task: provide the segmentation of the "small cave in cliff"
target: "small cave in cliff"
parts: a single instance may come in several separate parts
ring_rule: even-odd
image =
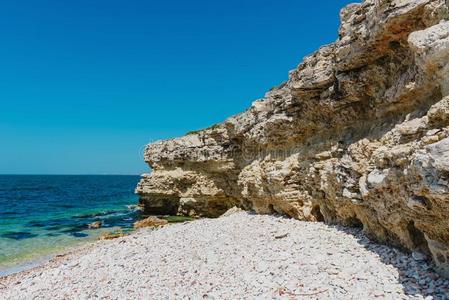
[[[423,232],[416,228],[414,221],[410,221],[407,226],[407,230],[409,234],[411,240],[413,244],[414,249],[420,251],[429,256],[431,255],[430,249],[429,249],[427,241]]]
[[[139,199],[140,204],[144,206],[143,215],[175,215],[178,213],[180,202],[179,204],[180,199],[176,197],[166,197],[148,196],[144,196]]]
[[[319,205],[315,205],[312,209],[311,211],[311,215],[314,216],[317,222],[324,222],[325,220],[324,216],[321,212],[320,206]]]
[[[355,216],[351,217],[350,217],[344,220],[346,221],[344,222],[346,226],[358,228],[363,228],[363,224],[360,220],[360,219]]]

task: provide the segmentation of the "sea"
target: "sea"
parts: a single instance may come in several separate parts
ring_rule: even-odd
[[[0,277],[33,267],[42,263],[58,253],[68,250],[73,247],[96,240],[106,231],[122,230],[127,231],[131,230],[135,221],[141,216],[137,206],[139,198],[134,194],[134,190],[139,180],[140,176],[81,176],[69,175],[65,176],[29,175],[0,175]],[[99,229],[89,229],[89,224],[100,221],[102,225]]]

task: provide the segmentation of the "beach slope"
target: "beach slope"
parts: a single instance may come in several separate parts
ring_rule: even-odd
[[[273,216],[239,212],[226,217],[215,219],[204,219],[187,223],[171,225],[158,229],[143,229],[131,235],[111,241],[101,242],[70,254],[39,268],[0,279],[0,299],[212,299],[241,299],[245,298],[276,299],[385,299],[423,299],[430,296],[443,300],[449,296],[449,282],[439,277],[419,255],[407,255],[396,249],[370,241],[356,228],[346,228]]]

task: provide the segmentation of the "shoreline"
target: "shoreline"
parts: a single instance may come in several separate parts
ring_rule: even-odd
[[[4,269],[0,269],[0,284],[4,281],[10,280],[17,277],[25,276],[29,274],[34,272],[38,272],[51,267],[56,267],[66,260],[70,259],[87,252],[99,245],[102,241],[98,240],[91,240],[81,244],[82,245],[77,245],[69,246],[66,250],[57,251],[44,257],[33,260],[29,263],[24,263],[31,266],[22,268],[19,266],[21,265],[10,267],[12,268],[6,268],[6,270],[11,269],[18,269],[18,271],[3,275]]]
[[[77,243],[58,248],[45,254],[37,255],[33,258],[25,259],[13,265],[2,267],[0,267],[0,281],[3,278],[20,273],[32,270],[53,262],[57,258],[66,256],[74,252],[87,248],[93,247],[107,240],[101,240],[102,233],[103,234],[111,233],[122,229],[126,236],[133,235],[138,229],[115,227],[111,227],[109,228],[102,228],[90,230],[94,233],[86,241],[78,241]],[[166,218],[170,224],[182,223],[183,222],[196,220],[188,217],[166,216]],[[185,221],[178,221],[180,220],[187,220]]]
[[[109,228],[102,228],[90,230],[91,234],[86,240],[81,240],[71,243],[73,244],[58,245],[50,249],[46,252],[38,254],[34,256],[17,261],[18,262],[14,264],[10,264],[6,263],[5,266],[0,266],[0,279],[12,275],[34,269],[51,262],[57,258],[81,249],[88,247],[93,244],[100,242],[100,237],[103,233],[112,232],[116,230],[121,229],[121,227],[111,227]]]
[[[13,266],[0,267],[0,278],[4,277],[25,271],[38,267],[48,262],[56,256],[58,254],[50,254],[52,255],[43,256],[35,259],[29,260],[12,265]]]
[[[333,299],[350,295],[364,297],[368,299],[387,297],[406,299],[424,299],[432,295],[436,299],[447,299],[449,295],[449,282],[435,273],[427,263],[397,249],[374,243],[364,236],[360,229],[329,226],[323,223],[304,222],[277,216],[259,215],[240,212],[217,219],[202,219],[191,222],[173,224],[158,229],[144,228],[117,239],[89,243],[60,254],[41,266],[0,278],[0,293],[7,299],[72,299],[97,297],[101,299],[149,299],[199,297],[226,299],[240,299],[245,296],[282,299]]]

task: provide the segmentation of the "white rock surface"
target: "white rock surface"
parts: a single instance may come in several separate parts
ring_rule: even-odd
[[[443,280],[425,263],[390,247],[373,243],[364,236],[359,229],[327,226],[323,223],[304,222],[275,216],[257,215],[241,212],[217,219],[205,219],[183,224],[171,225],[158,230],[144,229],[130,236],[102,243],[73,254],[63,261],[0,280],[0,299],[190,299],[449,299],[449,281]]]

